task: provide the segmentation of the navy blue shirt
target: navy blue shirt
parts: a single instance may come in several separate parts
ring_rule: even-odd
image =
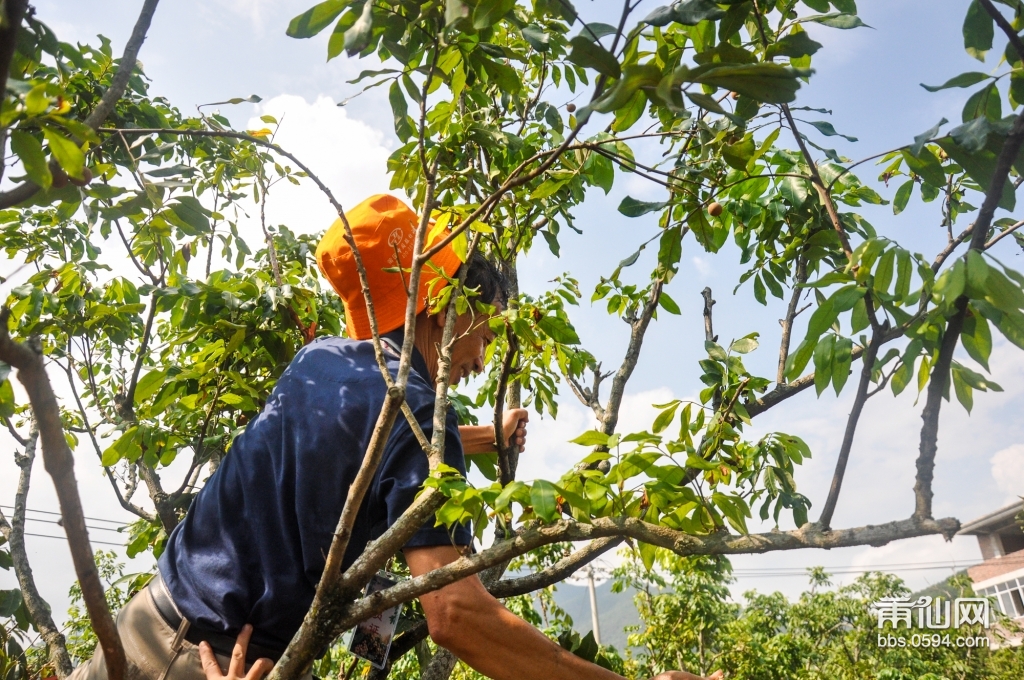
[[[202,628],[234,636],[246,622],[254,625],[253,643],[282,650],[298,629],[312,601],[349,488],[358,470],[386,394],[371,342],[329,337],[317,340],[300,350],[279,380],[263,410],[234,441],[227,456],[196,497],[185,518],[172,533],[159,562],[159,570],[183,616]],[[402,414],[398,415],[379,466],[359,512],[342,566],[347,569],[370,541],[378,537],[408,508],[429,473],[427,459]],[[405,397],[428,439],[431,435],[435,394],[423,357],[415,351]],[[459,526],[451,533],[431,520],[408,542],[407,546],[470,545],[470,529]],[[444,462],[465,474],[465,463],[454,411],[448,411]],[[388,364],[393,376],[397,373],[398,359],[388,354]],[[388,335],[401,346],[402,331]]]

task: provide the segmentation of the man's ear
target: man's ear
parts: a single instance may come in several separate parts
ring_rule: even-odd
[[[439,328],[443,329],[445,324],[446,316],[446,308],[443,308],[436,314],[431,315],[431,318],[437,326]]]

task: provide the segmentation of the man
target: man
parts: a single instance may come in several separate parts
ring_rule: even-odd
[[[117,617],[133,677],[151,680],[219,678],[229,655],[228,677],[241,677],[248,661],[253,680],[271,667],[299,626],[313,598],[335,527],[385,398],[386,387],[374,356],[368,316],[354,262],[340,223],[334,223],[317,249],[318,266],[344,301],[348,338],[321,338],[300,350],[279,380],[263,411],[246,427],[171,536],[159,562],[159,574]],[[432,638],[481,672],[495,678],[619,678],[561,649],[492,598],[474,575],[421,599]],[[347,213],[366,271],[390,372],[397,373],[407,295],[403,269],[409,266],[417,217],[409,207],[391,196],[373,196]],[[428,475],[427,459],[404,417],[396,419],[374,479],[360,509],[343,563],[344,569],[408,507]],[[446,317],[426,310],[427,293],[442,275],[453,276],[462,264],[449,247],[425,266],[417,295],[418,313],[406,400],[424,432],[431,437],[438,350]],[[451,562],[473,542],[468,527],[437,528],[431,520],[404,547],[404,556],[414,577]],[[459,316],[451,356],[451,384],[483,369],[484,349],[494,339],[485,315],[471,311]],[[465,474],[464,455],[495,449],[490,428],[459,428],[453,412],[448,413],[445,436],[445,462]],[[469,263],[465,286],[499,311],[506,305],[504,284],[496,269],[478,254]],[[521,450],[525,443],[525,410],[505,414],[503,437]],[[102,680],[106,675],[101,655],[76,671],[76,680]],[[518,665],[529,657],[529,669]]]

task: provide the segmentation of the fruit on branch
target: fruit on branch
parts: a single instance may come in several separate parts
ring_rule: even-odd
[[[566,104],[566,110],[570,113],[571,113],[575,112],[577,108],[575,104],[570,102],[571,103]]]
[[[68,176],[56,161],[50,161],[49,167],[52,177],[52,189],[61,189],[67,186],[69,182],[69,178]]]
[[[709,214],[714,217],[717,217],[721,215],[723,211],[723,206],[717,202],[713,202],[709,204],[707,209]]]
[[[83,168],[81,180],[68,175],[68,181],[72,184],[79,187],[83,187],[89,184],[93,178],[93,174],[89,168]]]

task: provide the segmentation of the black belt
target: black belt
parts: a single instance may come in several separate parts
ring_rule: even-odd
[[[170,595],[159,571],[150,581],[147,588],[160,615],[171,628],[177,631],[183,623],[183,618]],[[188,627],[183,639],[197,645],[203,641],[207,642],[215,652],[230,657],[236,643],[236,637],[206,629],[193,622],[188,622]],[[284,650],[270,649],[250,642],[247,650],[246,661],[252,663],[261,658],[268,658],[277,663]]]

